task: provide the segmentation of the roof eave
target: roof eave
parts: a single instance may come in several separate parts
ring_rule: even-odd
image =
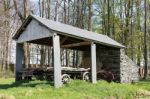
[[[63,35],[72,37],[79,38],[85,40],[91,41],[97,43],[95,44],[99,44],[103,45],[117,48],[122,49],[126,48],[124,47],[126,46],[121,45],[123,44],[117,45],[115,45],[102,42],[97,41],[90,39],[85,38],[83,37],[79,37],[74,35],[70,35],[66,33],[54,30],[51,31],[58,33],[56,34]],[[49,29],[51,30],[50,27]],[[48,27],[47,26],[47,28],[48,28]]]
[[[99,44],[101,44],[107,46],[113,47],[121,49],[124,49],[126,47],[122,45],[115,45],[106,43],[94,41]]]

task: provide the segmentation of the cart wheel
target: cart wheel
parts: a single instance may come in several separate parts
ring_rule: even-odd
[[[83,80],[86,81],[90,81],[89,72],[84,72],[83,75]]]
[[[70,82],[70,76],[67,74],[63,74],[62,77],[62,83],[65,84]]]

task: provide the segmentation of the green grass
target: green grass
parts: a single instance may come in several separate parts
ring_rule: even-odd
[[[20,82],[16,84],[14,83],[14,79],[12,78],[6,79],[0,79],[0,99],[150,99],[148,96],[150,89],[150,81],[142,81],[133,85],[129,84],[110,83],[108,83],[105,81],[100,81],[96,84],[92,84],[87,82],[77,80],[73,81],[70,82],[72,83],[67,84],[62,87],[58,89],[55,89],[49,81],[41,81],[37,80],[28,82],[29,81],[24,82]]]

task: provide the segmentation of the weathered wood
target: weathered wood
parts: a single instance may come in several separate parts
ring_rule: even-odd
[[[72,79],[84,79],[82,78],[86,76],[87,78],[83,80],[89,80],[90,76],[89,78],[90,74],[88,73],[92,70],[90,68],[84,69],[86,68],[79,68],[65,67],[60,68],[62,69],[62,73],[61,71],[62,75],[62,81],[63,79],[63,75],[65,74],[69,75]],[[45,73],[47,77],[45,78],[52,78],[52,80],[53,80],[52,76],[53,78],[53,74],[54,70],[53,72],[54,68],[53,67],[49,67],[47,68]]]
[[[53,53],[54,57],[53,55],[54,59],[53,62],[54,60],[54,84],[55,88],[58,88],[62,86],[61,75],[61,66],[60,53],[60,40],[58,35],[54,34],[53,37]]]
[[[22,69],[23,67],[22,63],[23,57],[23,44],[16,43],[16,67],[15,76],[15,80],[16,82],[20,80],[19,73]]]
[[[92,73],[91,71],[92,75],[92,80],[91,78],[92,82],[92,83],[96,83],[97,81],[96,82],[97,78],[96,65],[96,44],[92,43],[91,46],[91,63],[92,67],[91,65]]]
[[[64,45],[61,46],[61,48],[67,48],[80,46],[89,45],[92,43],[90,42],[79,42],[81,43],[76,43]]]
[[[61,46],[68,38],[67,35],[60,43]]]
[[[49,29],[47,30],[58,32],[56,33],[64,36],[67,36],[78,39],[83,40],[91,40],[98,43],[102,45],[111,46],[117,48],[123,48],[125,47],[112,39],[104,35],[99,34],[91,32],[92,31],[88,31],[81,29],[71,26],[57,22],[47,19],[32,15],[30,15],[26,20],[24,24],[23,22],[23,26],[27,26],[27,28],[32,24],[28,22],[32,21],[31,22],[34,20],[36,20],[36,22],[38,22],[44,26],[41,26],[42,27],[46,27]],[[20,35],[25,34],[21,32],[23,31],[18,31],[16,35],[12,38],[16,40],[17,40],[19,36],[22,36]],[[36,27],[35,32],[34,31],[35,35],[37,31],[38,32],[38,27],[40,27],[39,23],[37,27],[36,26],[35,24],[34,27]],[[40,32],[42,36],[44,32],[42,31],[40,31]]]
[[[53,33],[49,32],[51,31],[49,30],[45,27],[39,24],[40,23],[35,20],[32,20],[26,28],[27,29],[23,28],[21,29],[25,30],[23,32],[19,37],[17,41],[19,43],[23,42],[30,41],[34,40],[48,37],[52,37]]]
[[[115,49],[111,47],[108,47],[104,46],[106,47],[98,45],[96,46],[97,52],[96,51],[97,56],[97,60],[96,58],[97,62],[97,72],[102,71],[100,70],[104,70],[112,72],[114,74],[114,78],[116,78],[113,80],[119,82],[120,80],[120,68],[121,70],[120,65],[120,49]],[[98,79],[100,79],[99,76]]]

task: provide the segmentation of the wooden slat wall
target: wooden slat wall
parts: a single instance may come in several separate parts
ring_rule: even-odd
[[[119,81],[120,81],[120,49],[115,49],[111,47],[109,47],[99,46],[101,45],[97,46],[97,51],[96,53],[97,57],[96,61],[97,59],[97,72],[103,69],[108,69],[108,70],[113,72],[115,75],[116,80]],[[83,58],[81,67],[86,68],[90,68],[91,66],[91,62],[90,51],[85,51],[83,54]]]
[[[29,25],[28,25],[20,36],[17,41],[19,43],[23,42],[30,41],[42,38],[50,37],[54,34],[49,31],[51,30],[49,30],[45,27],[39,24],[40,23],[35,20],[32,20]]]

